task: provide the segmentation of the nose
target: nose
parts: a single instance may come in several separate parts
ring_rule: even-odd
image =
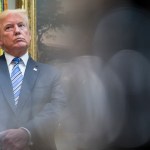
[[[15,25],[14,27],[14,31],[15,35],[21,34],[20,33],[20,27],[19,29],[18,25]]]

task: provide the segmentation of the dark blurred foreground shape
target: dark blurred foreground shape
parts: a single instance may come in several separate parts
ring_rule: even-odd
[[[62,116],[61,128],[60,130],[62,134],[57,136],[58,142],[58,148],[65,150],[96,150],[105,148],[117,138],[120,133],[122,129],[123,124],[125,115],[125,108],[124,93],[122,85],[116,76],[112,71],[108,70],[109,74],[111,74],[111,78],[109,78],[108,74],[104,74],[106,78],[101,78],[100,75],[103,69],[101,60],[95,56],[81,56],[74,59],[69,63],[59,64],[58,66],[62,71],[62,77],[61,79],[67,96],[68,102],[68,108],[67,106],[66,111]],[[117,85],[114,87],[107,87],[107,84],[104,82],[108,82],[112,85]]]
[[[121,50],[126,49],[132,49],[141,53],[147,57],[150,57],[150,41],[149,43],[150,35],[150,5],[148,1],[134,0],[129,1],[129,0],[123,1],[125,0],[120,0],[112,9],[106,10],[105,14],[99,19],[99,22],[96,29],[93,42],[93,52],[96,56],[97,55],[103,59],[104,61],[108,61],[114,54]]]
[[[113,143],[112,142],[111,148],[120,149],[142,149],[147,147],[148,149],[150,146],[149,144],[150,140],[150,128],[149,130],[150,122],[150,108],[149,110],[150,103],[149,98],[150,100],[150,64],[149,60],[138,52],[137,52],[133,50],[122,50],[116,54],[111,58],[107,64],[104,72],[104,76],[103,78],[107,80],[106,84],[109,90],[112,84],[107,81],[108,78],[111,78],[111,74],[107,71],[112,70],[118,78],[122,85],[124,90],[125,110],[125,116],[123,126],[121,132],[120,130],[120,134]],[[114,83],[114,87],[116,86]],[[109,100],[112,101],[112,99]],[[118,105],[117,102],[116,105]],[[118,112],[119,114],[119,109]]]
[[[139,149],[141,150],[145,148],[149,149],[150,144],[150,108],[149,110],[150,102],[150,87],[150,52],[150,15],[148,1],[138,1],[120,0],[116,6],[111,7],[102,15],[100,15],[99,22],[96,29],[91,31],[95,31],[93,42],[93,48],[90,52],[97,56],[81,56],[74,59],[71,62],[62,64],[58,66],[62,71],[62,80],[68,100],[68,107],[63,115],[61,126],[62,137],[58,136],[60,144],[60,149],[65,150],[134,150]]]
[[[113,72],[121,83],[124,93],[125,114],[122,129],[118,137],[109,145],[107,149],[114,150],[133,149],[131,150],[137,149],[141,150],[145,148],[150,149],[150,129],[149,131],[150,121],[149,117],[150,115],[150,108],[149,110],[150,102],[150,93],[149,89],[150,85],[150,41],[150,6],[148,1],[131,1],[135,3],[123,5],[123,4],[111,10],[103,16],[100,20],[95,33],[93,44],[93,53],[103,59],[106,65],[101,79],[104,83],[110,93],[114,92],[114,89],[112,87],[116,88],[116,84],[111,84],[108,79],[113,80],[112,76],[110,72],[111,71]],[[111,102],[113,98],[109,98],[109,102]],[[119,114],[119,109],[115,109]]]
[[[98,57],[92,56],[81,56],[74,59],[69,63],[59,64],[58,66],[62,71],[62,75],[61,79],[68,99],[68,106],[64,114],[62,114],[61,133],[58,137],[59,143],[58,147],[64,150],[105,150],[142,149],[149,146],[150,136],[150,128],[149,130],[150,122],[150,111],[149,107],[150,103],[149,98],[150,100],[150,63],[148,59],[140,53],[133,50],[122,50],[115,54],[104,66],[102,62]]]

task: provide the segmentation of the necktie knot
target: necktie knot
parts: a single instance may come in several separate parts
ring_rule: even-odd
[[[17,57],[16,57],[11,61],[15,64],[18,64],[22,61],[21,58]]]

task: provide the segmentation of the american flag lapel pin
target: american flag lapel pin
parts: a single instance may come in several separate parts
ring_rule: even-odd
[[[37,71],[37,68],[33,68],[34,71]]]

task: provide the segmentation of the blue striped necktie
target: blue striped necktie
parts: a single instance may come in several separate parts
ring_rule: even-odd
[[[17,106],[20,92],[21,88],[21,85],[23,80],[23,76],[21,71],[19,67],[19,64],[22,60],[19,58],[17,57],[13,59],[12,62],[14,65],[13,69],[12,70],[11,77],[12,85],[13,89],[14,97],[15,106]]]

